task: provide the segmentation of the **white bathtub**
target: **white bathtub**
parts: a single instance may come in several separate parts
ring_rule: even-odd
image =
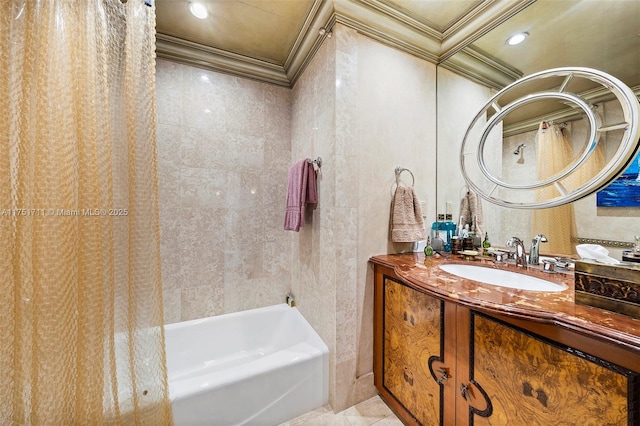
[[[241,425],[275,425],[327,404],[328,400],[328,348],[296,308],[283,304],[268,307],[168,325],[165,326],[169,387],[175,425],[205,425],[218,426]]]

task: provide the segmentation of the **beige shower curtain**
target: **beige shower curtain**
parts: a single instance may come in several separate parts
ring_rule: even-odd
[[[577,232],[573,204],[566,204],[558,207],[534,210],[533,215],[533,230],[536,234],[541,233],[548,237],[548,241],[540,248],[545,252],[555,254],[574,254],[577,241]],[[574,157],[569,133],[565,126],[543,122],[541,122],[536,138],[538,179],[546,179],[560,172],[571,163]],[[603,143],[598,143],[590,156],[580,168],[560,182],[568,191],[572,191],[588,181],[603,168],[605,163],[604,148]],[[536,191],[537,201],[553,198],[561,195],[554,186],[549,186]]]
[[[155,12],[139,0],[46,0],[4,0],[0,6],[0,266],[0,425],[140,424],[161,425],[172,423],[165,363],[159,252],[154,99],[154,62]]]

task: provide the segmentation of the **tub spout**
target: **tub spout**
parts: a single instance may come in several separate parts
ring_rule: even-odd
[[[290,293],[286,295],[286,303],[291,307],[295,307],[295,300],[292,294]]]

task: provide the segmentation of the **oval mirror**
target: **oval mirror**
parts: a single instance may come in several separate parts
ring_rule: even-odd
[[[520,79],[501,90],[492,97],[474,118],[467,130],[460,151],[460,163],[463,176],[469,188],[491,203],[506,207],[524,209],[549,208],[573,202],[603,188],[625,170],[639,149],[639,111],[638,100],[632,90],[615,77],[596,69],[564,67],[542,71]],[[533,140],[523,141],[513,153],[523,159],[524,151],[535,152],[536,164],[528,166],[535,169],[532,173],[504,173],[501,163],[504,121],[534,123],[539,128]],[[596,106],[577,93],[598,93],[598,99],[612,100],[618,103],[622,118],[615,122],[603,122]],[[584,131],[570,138],[562,128],[567,121],[575,122],[580,121]]]

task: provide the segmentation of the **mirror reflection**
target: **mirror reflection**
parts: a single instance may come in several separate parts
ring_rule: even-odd
[[[438,160],[437,205],[438,213],[444,213],[446,206],[453,214],[454,222],[458,221],[461,201],[468,190],[457,162],[457,154],[467,128],[481,108],[503,85],[504,75],[495,78],[496,68],[489,70],[481,64],[491,63],[512,74],[512,79],[550,68],[569,66],[589,66],[606,72],[620,79],[638,94],[640,85],[640,38],[637,34],[637,23],[640,16],[640,2],[538,1],[452,57],[438,68]],[[514,186],[525,185],[530,179],[539,180],[550,174],[561,173],[577,161],[588,146],[591,129],[584,113],[561,98],[533,102],[506,115],[503,122],[492,130],[483,149],[487,168],[494,175]],[[620,258],[624,242],[632,245],[634,234],[640,233],[637,223],[640,210],[637,206],[613,206],[604,202],[606,190],[574,202],[563,215],[568,219],[558,220],[560,213],[549,208],[530,211],[499,207],[483,201],[485,227],[492,244],[502,246],[510,236],[518,236],[526,241],[540,233],[547,235],[549,242],[541,246],[542,253],[575,254],[575,244],[597,240],[608,248],[614,257]],[[585,163],[587,172],[563,182],[568,190],[606,168],[617,149],[623,130],[616,129],[600,135],[597,147]],[[594,114],[601,123],[619,123],[622,112],[617,102],[603,95],[594,84],[587,81],[574,81],[569,91],[582,95],[594,108]],[[540,196],[539,190],[511,190],[512,202],[530,202]],[[482,58],[474,74],[460,75],[455,65],[461,61],[468,62],[470,57]],[[520,46],[510,46],[505,43],[508,35],[523,30],[530,34]],[[509,96],[512,100],[534,91],[540,91],[542,87],[523,87]],[[482,128],[493,112],[489,111],[471,136],[479,140]],[[627,179],[639,167],[636,158],[627,170]],[[555,87],[563,82],[549,79],[543,83]],[[480,177],[472,176],[472,182],[481,182]],[[511,101],[506,98],[501,105]]]
[[[543,71],[521,79],[502,90],[488,100],[469,126],[461,148],[461,171],[470,190],[477,193],[485,200],[505,207],[518,208],[547,208],[562,205],[579,199],[605,186],[622,171],[633,157],[637,148],[639,112],[636,95],[622,82],[600,71],[584,68],[566,67]],[[529,145],[535,148],[537,156],[537,167],[531,172],[526,173],[521,169],[511,173],[505,172],[496,155],[504,144],[504,137],[499,137],[502,125],[514,112],[524,117],[524,122],[533,122],[538,128],[534,138],[530,138]],[[572,84],[583,79],[599,83],[598,91],[611,94],[613,110],[618,106],[622,114],[605,120],[604,116],[595,114],[599,104],[593,104],[583,97],[572,92]],[[560,118],[581,119],[587,123],[587,135],[574,144],[566,128],[566,122],[556,122]],[[558,76],[565,78],[553,87],[545,87],[538,91],[531,91],[512,101],[508,100],[513,91],[519,91],[532,85],[555,80]],[[532,114],[545,107],[549,107],[549,112],[538,116]],[[527,143],[521,143],[514,152],[521,154]],[[607,145],[612,153],[608,162],[604,159]],[[564,109],[557,108],[558,101],[565,105]],[[479,129],[480,136],[477,140],[475,129]],[[524,156],[520,155],[520,164],[524,163]],[[517,122],[509,127],[519,127]],[[497,143],[497,149],[490,146]]]

